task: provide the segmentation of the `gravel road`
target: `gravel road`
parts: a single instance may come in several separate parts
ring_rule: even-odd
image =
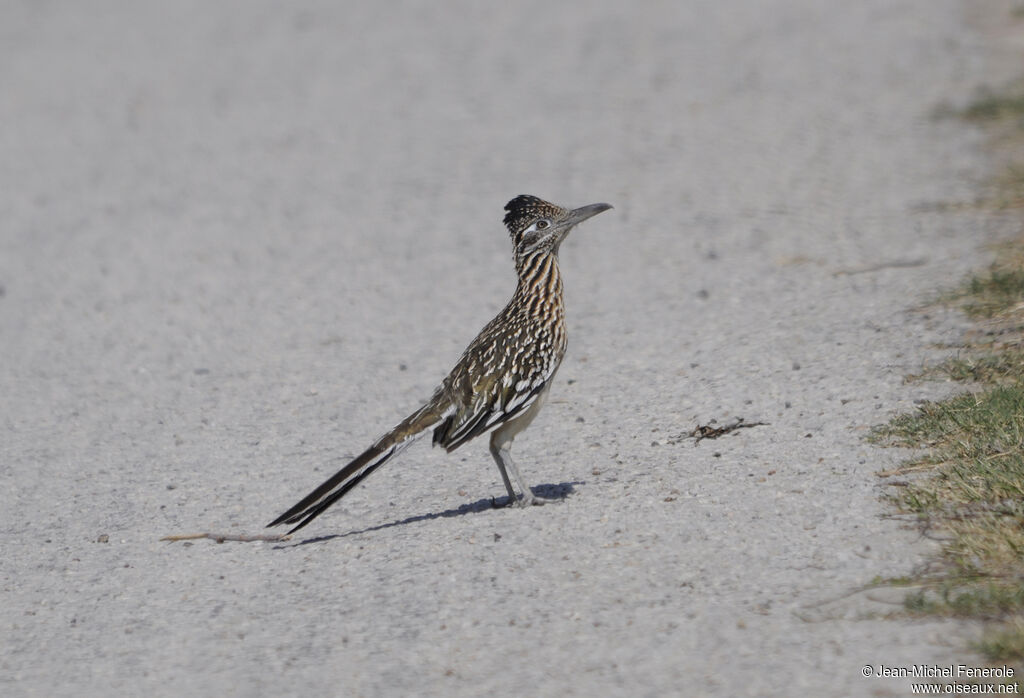
[[[985,170],[980,133],[932,115],[938,104],[961,104],[994,73],[986,39],[962,0],[595,2],[11,2],[0,8],[0,660],[0,693],[10,696],[504,695],[657,696],[903,695],[905,680],[861,676],[864,665],[978,663],[960,647],[974,630],[948,622],[886,619],[899,595],[856,591],[875,577],[907,574],[934,550],[911,525],[887,517],[880,472],[907,455],[866,444],[869,427],[952,388],[903,378],[944,355],[965,327],[959,315],[924,303],[985,259],[1008,225],[978,210],[941,204],[973,200]],[[447,455],[420,442],[289,542],[160,542],[162,535],[209,531],[251,535],[426,399],[480,327],[506,303],[515,283],[501,206],[523,192],[573,206],[605,200],[616,208],[578,228],[561,248],[570,337],[568,354],[539,419],[516,443],[517,462],[539,492],[562,501],[526,510],[491,507],[504,490],[483,441]],[[739,420],[765,423],[695,444],[691,429]]]

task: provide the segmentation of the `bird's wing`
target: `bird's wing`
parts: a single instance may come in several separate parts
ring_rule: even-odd
[[[475,388],[470,394],[470,399],[461,402],[461,407],[435,429],[433,441],[435,445],[440,445],[450,452],[469,440],[486,433],[521,414],[537,400],[557,368],[557,363],[525,376],[520,373],[504,373],[496,371],[477,380]]]

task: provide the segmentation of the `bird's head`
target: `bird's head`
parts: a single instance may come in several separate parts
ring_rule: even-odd
[[[529,195],[519,195],[504,206],[507,212],[504,222],[512,238],[516,259],[521,260],[538,252],[545,253],[557,253],[559,244],[575,226],[587,219],[613,207],[606,203],[598,203],[574,209],[564,208]]]

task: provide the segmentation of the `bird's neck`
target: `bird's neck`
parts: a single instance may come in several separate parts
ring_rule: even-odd
[[[515,296],[523,300],[536,299],[542,299],[555,306],[561,307],[563,302],[562,283],[558,261],[557,254],[549,251],[544,253],[539,252],[521,260],[517,267],[519,279]]]

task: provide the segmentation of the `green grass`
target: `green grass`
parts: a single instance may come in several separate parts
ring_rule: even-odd
[[[964,308],[968,315],[975,318],[989,318],[1016,308],[1024,301],[1024,267],[1002,268],[994,266],[988,273],[971,279],[966,290]]]
[[[1024,622],[1017,620],[991,630],[983,639],[976,643],[975,648],[993,662],[1014,662],[1024,655]]]
[[[931,376],[938,374],[956,381],[994,384],[1017,380],[1017,376],[1024,376],[1024,349],[1015,346],[995,353],[972,354],[948,359],[925,374]]]
[[[995,93],[982,94],[959,113],[963,118],[973,121],[992,121],[1002,119],[1024,117],[1024,94],[1020,93],[999,94]]]
[[[947,580],[936,587],[912,592],[906,598],[904,604],[907,610],[920,614],[941,615],[964,618],[978,618],[992,620],[1001,620],[1013,614],[1018,614],[1024,611],[1024,589],[1018,586],[1002,586],[991,583],[980,583],[970,587],[965,578],[958,580]]]
[[[890,498],[896,508],[917,517],[923,530],[943,542],[941,556],[925,571],[907,578],[875,580],[875,584],[915,587],[904,599],[907,613],[975,619],[984,622],[985,632],[974,648],[991,661],[1018,665],[1018,677],[1024,664],[1024,238],[996,248],[996,261],[986,272],[975,275],[940,301],[962,308],[977,324],[961,354],[912,378],[949,379],[971,383],[971,391],[940,402],[923,404],[914,414],[900,416],[874,431],[870,438],[875,442],[919,449],[920,456],[900,466],[909,483]],[[989,192],[967,206],[1000,210],[1024,207],[1024,78],[1002,91],[984,93],[962,110],[939,110],[938,115],[953,115],[986,128],[992,148],[994,169],[1004,172],[989,183]]]
[[[890,586],[914,584],[920,588],[907,595],[904,606],[909,613],[984,620],[989,628],[975,648],[990,660],[1024,663],[1024,344],[1020,340],[1020,322],[1014,320],[1024,301],[1024,241],[1018,247],[1001,256],[1001,262],[986,274],[971,278],[954,298],[976,318],[1011,317],[1009,336],[1000,333],[1000,343],[989,341],[984,352],[974,346],[923,374],[973,383],[973,390],[940,402],[923,403],[914,413],[899,416],[871,433],[870,439],[876,443],[920,449],[923,453],[900,468],[907,473],[925,471],[891,498],[900,511],[916,514],[922,526],[944,541],[940,566],[908,580],[884,580]]]
[[[1024,79],[999,92],[985,92],[962,110],[947,110],[945,114],[954,114],[969,122],[984,126],[988,131],[994,155],[992,164],[1002,173],[992,178],[990,185],[991,194],[981,196],[976,203],[999,210],[1024,207]]]
[[[945,541],[940,570],[914,580],[925,587],[906,596],[905,607],[910,613],[980,619],[994,623],[977,648],[991,660],[1024,661],[1024,597],[1024,382],[1017,381],[921,406],[916,414],[900,416],[873,434],[874,441],[927,449],[925,454],[905,465],[909,468],[927,468],[928,475],[912,482],[892,499],[901,511],[915,513],[928,529],[940,531]]]
[[[931,502],[939,495],[943,506],[954,505],[963,509],[962,516],[977,510],[1011,513],[1021,510],[1021,502],[1008,501],[1015,497],[1024,500],[1024,382],[1009,385],[996,386],[975,394],[967,393],[943,402],[923,404],[916,414],[899,416],[875,434],[876,440],[888,440],[895,445],[931,448],[931,452],[912,463],[936,465],[935,476],[923,485],[911,485],[903,495],[905,506],[912,511],[929,513],[939,504]],[[905,499],[912,493],[916,493],[913,503]],[[1024,526],[1020,534],[1024,545]]]
[[[992,246],[997,258],[984,273],[974,274],[958,288],[946,294],[939,300],[959,306],[971,319],[982,320],[997,318],[1024,326],[1024,238]],[[1024,177],[1019,190],[1024,198]]]

